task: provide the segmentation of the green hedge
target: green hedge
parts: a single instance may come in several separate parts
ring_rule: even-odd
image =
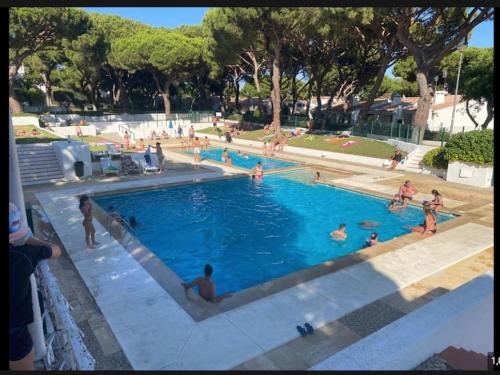
[[[431,131],[427,129],[426,128],[424,135],[424,140],[438,141],[442,141],[441,137],[445,138],[443,139],[444,141],[448,141],[450,134],[449,136],[449,132],[444,131],[444,133],[443,135],[441,131]]]
[[[441,169],[446,169],[448,165],[448,161],[444,158],[444,149],[443,147],[439,147],[430,151],[425,154],[422,160],[423,164],[426,166]]]
[[[489,165],[493,164],[494,133],[490,128],[485,130],[477,131],[472,131],[451,136],[444,148],[444,157],[448,162],[457,161],[471,162],[481,165]]]

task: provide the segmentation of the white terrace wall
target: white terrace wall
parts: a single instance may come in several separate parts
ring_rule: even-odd
[[[355,343],[311,368],[313,370],[410,370],[434,354],[440,352],[449,346],[462,347],[467,350],[471,350],[485,354],[493,350],[493,271],[489,271],[456,289],[438,298]]]
[[[428,129],[432,131],[439,131],[443,127],[449,132],[453,110],[453,105],[442,109],[430,112],[428,120]],[[466,113],[466,107],[465,102],[458,102],[456,108],[453,130],[453,133],[462,132],[464,126],[466,131],[470,131],[475,129],[475,125]],[[473,109],[475,101],[472,101],[468,108],[471,108],[471,113],[475,116],[476,120],[479,124],[483,123],[487,116],[486,103],[480,106],[478,111]],[[494,119],[492,119],[488,126],[489,130],[494,128]]]

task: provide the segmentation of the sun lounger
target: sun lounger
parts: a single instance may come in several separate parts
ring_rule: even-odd
[[[105,157],[100,159],[100,163],[102,171],[104,175],[112,174],[116,174],[118,175],[120,171],[120,168],[118,168],[112,165],[111,161],[111,157]]]

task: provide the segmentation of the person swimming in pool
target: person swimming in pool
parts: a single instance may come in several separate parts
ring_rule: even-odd
[[[371,237],[367,239],[364,246],[366,249],[366,247],[370,247],[376,245],[378,242],[378,234],[375,232],[374,232],[369,236]]]
[[[363,221],[359,223],[359,227],[360,226],[364,228],[371,228],[376,227],[380,225],[380,222],[370,221]]]
[[[333,230],[330,234],[334,240],[345,240],[347,237],[347,235],[345,231],[346,229],[346,224],[340,224],[338,229],[334,231]]]
[[[228,165],[232,165],[233,161],[232,163],[232,157],[228,154],[227,154],[225,163]]]
[[[204,277],[199,277],[194,280],[190,283],[182,283],[181,285],[187,290],[196,286],[198,287],[198,291],[200,296],[208,302],[217,303],[228,297],[232,297],[232,293],[225,293],[219,296],[216,296],[216,286],[215,282],[211,278],[213,272],[213,268],[210,264],[206,264],[204,268]]]
[[[313,178],[313,182],[316,183],[320,181],[320,172],[318,171],[316,171],[314,176]]]
[[[248,154],[245,152],[244,151],[243,156],[246,160],[247,159],[249,158]]]

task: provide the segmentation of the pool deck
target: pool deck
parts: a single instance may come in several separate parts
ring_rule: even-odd
[[[68,188],[34,193],[49,217],[61,242],[133,369],[193,370],[262,369],[306,369],[367,334],[374,328],[359,324],[360,316],[376,316],[375,329],[388,320],[396,319],[425,302],[430,289],[417,286],[433,278],[443,280],[458,273],[472,275],[464,271],[482,264],[481,269],[491,269],[493,238],[493,217],[492,194],[489,189],[476,189],[445,183],[436,178],[323,160],[312,160],[282,153],[283,158],[345,171],[342,176],[324,182],[388,198],[394,194],[401,180],[411,179],[420,191],[427,192],[434,188],[444,192],[446,207],[463,215],[440,225],[438,234],[430,237],[412,234],[375,246],[375,253],[328,273],[297,284],[297,279],[290,287],[200,321],[194,320],[136,259],[95,220],[96,237],[100,244],[95,250],[86,250],[80,215],[75,196],[82,193],[99,193],[187,182],[196,183],[202,180],[239,174],[242,170],[204,161],[202,170],[105,184],[85,184]],[[294,327],[308,321],[318,330],[314,337],[301,338]],[[170,151],[166,156],[181,162],[189,162],[193,159]],[[312,354],[308,358],[293,359],[293,348]],[[446,285],[450,289],[456,288],[461,282],[456,280]],[[430,194],[419,194],[415,200],[430,199]]]

